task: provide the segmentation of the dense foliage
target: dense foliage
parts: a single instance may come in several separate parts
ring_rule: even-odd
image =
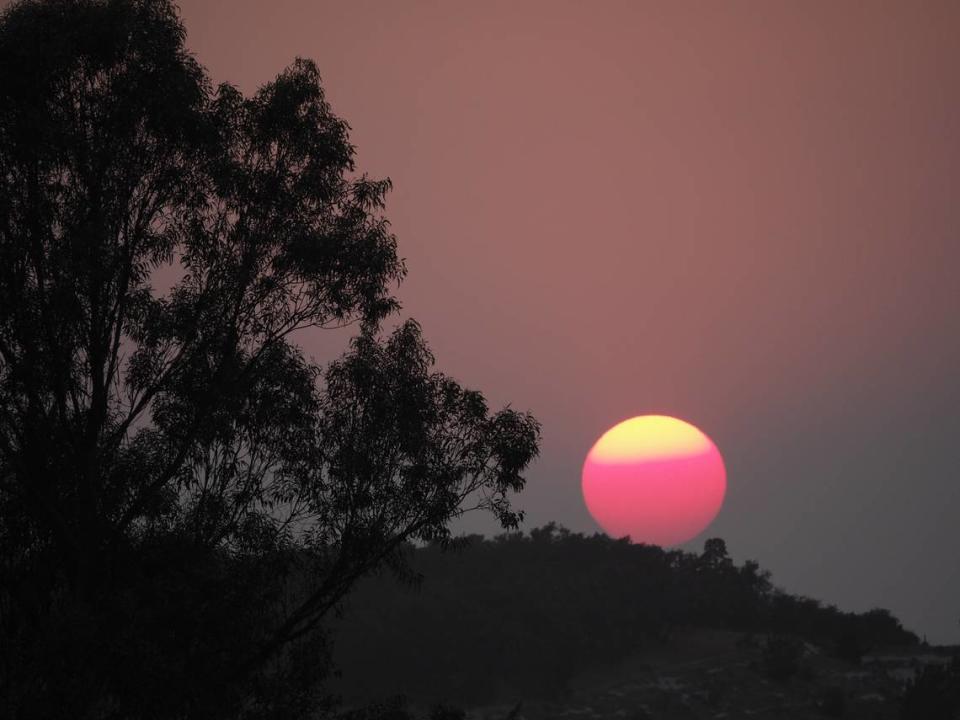
[[[927,665],[914,680],[908,684],[903,698],[901,715],[904,720],[955,720],[960,712],[960,658],[955,657],[949,665]]]
[[[286,716],[315,704],[326,645],[316,628],[366,572],[386,564],[401,571],[403,541],[445,542],[449,521],[470,505],[491,511],[506,528],[518,522],[509,497],[523,486],[522,472],[537,452],[539,426],[531,416],[511,410],[490,413],[482,396],[437,373],[416,323],[409,320],[384,339],[379,326],[399,306],[391,291],[406,272],[382,209],[389,182],[356,174],[346,123],[331,113],[315,65],[300,59],[249,98],[227,84],[215,88],[184,46],[185,32],[171,0],[26,0],[9,5],[0,16],[0,715],[11,718]],[[310,361],[294,341],[298,333],[347,326],[358,331],[347,354],[325,367]]]
[[[424,577],[419,587],[401,586],[386,577],[367,579],[352,598],[338,632],[336,660],[343,672],[341,687],[347,699],[405,694],[426,702],[446,701],[467,704],[522,697],[550,696],[563,691],[576,673],[623,659],[640,648],[668,640],[673,632],[686,627],[721,628],[775,636],[768,641],[769,676],[787,677],[797,669],[780,635],[815,643],[830,652],[862,653],[873,647],[912,643],[918,640],[884,609],[854,614],[776,589],[765,572],[752,560],[737,566],[729,557],[722,539],[708,540],[701,554],[612,540],[602,535],[584,536],[550,525],[525,534],[506,534],[492,540],[472,536],[458,552],[443,552],[437,547],[408,548],[413,566]]]

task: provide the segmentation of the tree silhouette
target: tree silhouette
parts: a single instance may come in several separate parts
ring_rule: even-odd
[[[482,396],[435,372],[418,326],[410,320],[383,340],[379,324],[399,306],[389,290],[406,272],[382,211],[389,182],[356,175],[347,125],[330,111],[314,64],[300,59],[250,98],[227,84],[215,88],[184,48],[184,29],[170,0],[40,0],[12,4],[0,18],[0,639],[0,691],[8,717],[56,716],[68,708],[74,717],[267,716],[312,703],[323,645],[317,627],[362,575],[386,564],[402,572],[401,544],[409,540],[445,542],[450,519],[471,507],[492,511],[507,528],[520,519],[508,497],[523,487],[522,472],[537,452],[539,428],[533,417],[508,409],[490,414]],[[299,330],[351,326],[359,329],[348,353],[325,369],[308,360],[292,339]]]

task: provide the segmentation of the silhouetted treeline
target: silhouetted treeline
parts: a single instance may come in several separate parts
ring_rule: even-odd
[[[387,575],[368,580],[351,599],[337,633],[335,660],[342,669],[341,689],[347,699],[384,697],[401,692],[419,700],[470,703],[562,692],[576,673],[617,661],[649,645],[667,641],[673,633],[688,626],[791,635],[851,661],[872,648],[918,642],[888,611],[879,609],[860,614],[844,612],[811,599],[789,594],[772,586],[769,573],[750,560],[738,566],[729,557],[723,540],[711,538],[699,554],[573,533],[552,524],[526,534],[506,534],[489,541],[472,535],[456,553],[435,547],[409,548],[412,568],[424,578],[418,587],[400,584]]]

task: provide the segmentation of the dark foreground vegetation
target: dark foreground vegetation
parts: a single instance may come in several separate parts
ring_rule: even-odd
[[[729,630],[756,637],[764,677],[783,681],[798,672],[804,642],[840,660],[855,664],[869,651],[916,645],[919,639],[885,609],[853,614],[774,588],[769,575],[754,562],[733,563],[721,539],[708,540],[701,554],[612,540],[602,535],[584,536],[550,525],[527,534],[507,534],[491,540],[471,536],[460,550],[443,552],[439,547],[408,548],[412,567],[424,577],[419,587],[404,586],[387,576],[366,580],[351,599],[337,634],[335,659],[342,669],[341,688],[348,700],[402,694],[427,702],[452,702],[471,705],[522,698],[558,696],[568,692],[576,677],[593,669],[613,665],[645,649],[668,646],[673,638],[692,629]]]
[[[389,183],[357,173],[346,123],[331,112],[314,63],[299,59],[251,96],[212,81],[183,45],[186,33],[172,0],[25,0],[7,5],[0,15],[0,717],[11,720],[53,718],[285,718],[301,716],[323,704],[327,644],[319,626],[364,574],[385,565],[401,571],[403,542],[445,542],[451,520],[470,506],[488,510],[507,528],[520,520],[509,499],[525,484],[522,473],[537,451],[539,425],[529,414],[489,410],[482,395],[437,372],[418,325],[411,320],[392,330],[381,326],[400,307],[392,293],[406,271],[383,211]],[[306,333],[349,326],[356,332],[345,354],[321,365],[294,341]]]

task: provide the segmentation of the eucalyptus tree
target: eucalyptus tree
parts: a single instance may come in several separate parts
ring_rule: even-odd
[[[0,643],[1,706],[9,717],[50,715],[150,717],[282,712],[308,703],[316,688],[322,624],[360,577],[387,565],[401,571],[404,543],[450,539],[449,521],[471,507],[492,511],[505,527],[515,527],[521,515],[509,503],[539,445],[536,419],[508,408],[491,413],[482,396],[436,371],[417,324],[409,320],[384,337],[381,326],[399,307],[392,290],[406,273],[383,209],[389,182],[357,174],[346,123],[331,112],[314,63],[300,59],[250,97],[229,85],[214,86],[184,46],[185,31],[170,0],[38,0],[13,3],[0,18]],[[325,367],[308,359],[295,341],[303,333],[350,326],[356,331],[347,353]]]

